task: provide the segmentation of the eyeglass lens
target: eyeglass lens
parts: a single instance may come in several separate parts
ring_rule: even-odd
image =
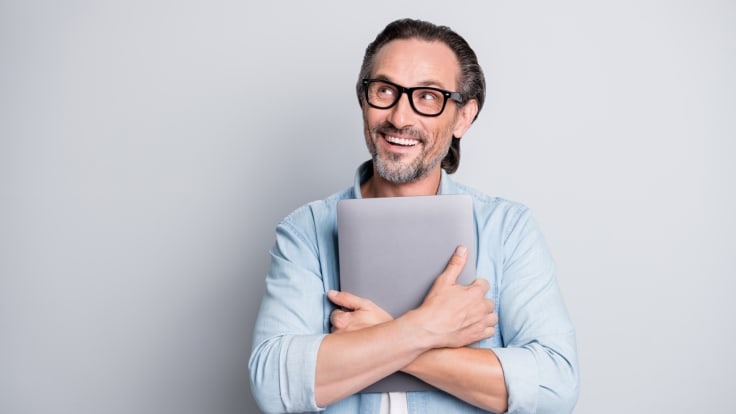
[[[425,88],[418,88],[411,91],[410,100],[414,109],[421,114],[428,115],[436,115],[442,112],[446,99],[442,92],[437,90]],[[368,84],[367,96],[369,104],[382,109],[386,109],[391,107],[400,99],[401,93],[397,87],[388,83],[377,81],[373,81]]]

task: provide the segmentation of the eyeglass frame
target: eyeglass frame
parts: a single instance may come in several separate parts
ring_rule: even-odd
[[[377,109],[389,109],[395,106],[400,100],[402,95],[406,93],[411,107],[418,115],[429,117],[437,117],[443,113],[449,98],[455,101],[459,104],[464,104],[462,93],[450,91],[434,87],[427,86],[411,87],[407,88],[392,82],[382,79],[363,79],[362,82],[366,103],[371,107]],[[413,92],[416,90],[422,90],[427,89],[440,92],[444,98],[442,106],[438,113],[434,114],[427,114],[420,111],[415,107],[413,99]],[[394,102],[387,106],[379,106],[370,102],[369,95],[369,84],[379,82],[387,84],[396,88],[398,93]]]

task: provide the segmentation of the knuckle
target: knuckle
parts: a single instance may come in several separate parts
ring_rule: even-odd
[[[451,266],[462,266],[465,262],[467,257],[463,256],[453,255],[448,262],[448,267]]]
[[[483,279],[475,279],[468,287],[470,291],[475,292],[473,293],[479,295],[483,296],[488,289],[488,286],[484,284]]]
[[[447,273],[454,274],[458,273],[464,268],[465,262],[465,258],[460,258],[453,256],[448,263],[443,273]]]
[[[333,326],[339,327],[343,327],[345,323],[346,313],[342,311],[337,310],[332,312],[332,314],[330,319]]]

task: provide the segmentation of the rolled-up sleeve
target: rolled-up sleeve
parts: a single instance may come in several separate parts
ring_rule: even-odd
[[[508,413],[571,413],[579,394],[579,379],[575,332],[561,296],[555,273],[555,265],[540,231],[529,211],[524,209],[508,227],[503,246],[504,253],[503,274],[500,280],[499,324],[502,328],[503,347],[493,349],[502,365],[508,392]]]
[[[275,246],[271,249],[271,267],[266,280],[266,291],[262,300],[254,331],[253,348],[249,362],[250,381],[255,399],[264,412],[304,412],[321,410],[315,403],[314,384],[317,352],[324,336],[324,318],[325,296],[316,244],[291,223],[292,215],[277,226]]]

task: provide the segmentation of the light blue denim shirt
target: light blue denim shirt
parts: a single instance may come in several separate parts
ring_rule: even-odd
[[[468,194],[472,196],[477,237],[477,276],[487,279],[491,287],[487,296],[495,301],[499,321],[496,335],[479,344],[494,351],[501,362],[509,395],[508,413],[566,413],[572,411],[578,396],[578,370],[574,329],[566,310],[556,280],[554,263],[542,236],[528,209],[522,205],[498,198],[490,197],[454,182],[443,170],[439,194]],[[323,411],[316,404],[314,386],[317,352],[322,340],[330,331],[329,316],[334,307],[325,296],[329,289],[339,289],[337,253],[336,205],[338,200],[361,197],[360,185],[372,175],[372,165],[370,161],[358,168],[353,187],[322,200],[310,203],[294,211],[277,226],[275,244],[271,251],[271,269],[266,278],[266,288],[255,327],[252,352],[249,364],[252,391],[261,409],[269,413]],[[485,412],[441,391],[408,392],[407,398],[409,412],[418,414],[479,413]],[[381,394],[365,393],[351,396],[324,409],[326,413],[378,413]]]

